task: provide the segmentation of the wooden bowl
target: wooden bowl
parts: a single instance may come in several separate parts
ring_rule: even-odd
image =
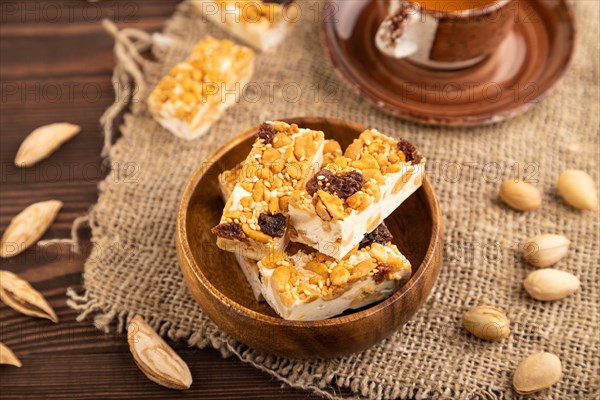
[[[190,291],[206,314],[223,330],[241,342],[261,351],[290,358],[328,358],[353,353],[366,349],[392,334],[410,318],[426,300],[438,275],[441,265],[442,241],[442,216],[433,190],[428,180],[424,179],[422,187],[384,221],[394,236],[394,242],[413,265],[413,274],[409,281],[388,299],[356,311],[349,311],[337,317],[320,321],[288,321],[278,317],[268,305],[256,302],[234,255],[217,248],[210,228],[219,223],[224,204],[220,197],[217,177],[222,171],[232,168],[250,152],[257,126],[242,133],[213,153],[196,171],[184,191],[180,204],[177,221],[177,249],[182,271]],[[328,118],[296,118],[285,120],[303,127],[324,131],[326,138],[337,139],[344,148],[366,128],[356,123]]]

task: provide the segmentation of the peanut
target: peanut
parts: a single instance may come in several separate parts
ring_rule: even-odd
[[[359,191],[351,196],[347,200],[346,198],[346,203],[349,207],[358,211],[362,211],[366,209],[371,203],[371,197],[363,192]]]
[[[260,231],[255,230],[250,228],[251,227],[247,224],[242,224],[242,229],[245,234],[250,238],[258,242],[263,243],[267,243],[271,241],[272,240],[271,236],[268,235]]]
[[[348,280],[350,276],[349,271],[345,268],[340,266],[336,266],[332,271],[330,275],[330,279],[333,285],[340,286],[346,283]]]
[[[315,261],[309,261],[304,267],[304,269],[306,269],[320,275],[324,277],[327,277],[328,273],[327,267],[322,263]]]
[[[271,277],[271,284],[274,289],[280,292],[285,291],[285,286],[289,281],[291,277],[291,271],[289,267],[283,266],[278,266],[274,271]]]
[[[283,157],[282,156],[278,149],[272,148],[267,148],[264,152],[262,156],[262,161],[265,163],[269,163],[278,160]]]

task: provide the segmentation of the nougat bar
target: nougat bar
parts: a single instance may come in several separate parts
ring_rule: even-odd
[[[238,253],[245,257],[258,260],[273,251],[283,251],[289,239],[288,220],[288,209],[290,197],[294,190],[303,190],[307,176],[312,176],[319,168],[323,159],[324,137],[323,132],[300,128],[296,125],[278,121],[263,123],[258,130],[256,139],[236,178],[236,184],[225,206],[220,224],[212,228],[212,232],[217,236],[217,246],[223,250]]]
[[[261,282],[259,269],[257,265],[257,261],[243,256],[239,253],[235,253],[237,261],[252,289],[254,295],[257,301],[264,300],[261,291]],[[242,170],[243,162],[232,169],[222,172],[218,177],[219,186],[223,200],[226,202],[231,195],[237,182],[237,176]],[[323,159],[322,164],[329,163],[342,154],[341,148],[338,142],[334,140],[325,140],[323,151]]]
[[[207,36],[195,45],[191,55],[184,61],[174,66],[167,75],[158,84],[148,98],[148,108],[154,119],[166,129],[178,137],[189,140],[194,139],[206,133],[213,123],[219,119],[226,109],[233,105],[239,99],[238,95],[250,80],[254,70],[254,52],[249,48],[237,45],[228,40],[220,40]]]
[[[424,174],[425,160],[414,146],[405,140],[395,140],[373,129],[361,133],[345,151],[343,156],[338,157],[315,174],[307,181],[305,189],[294,190],[290,198],[289,207],[291,230],[291,240],[311,246],[320,252],[337,259],[341,259],[360,242],[366,232],[371,232],[407,198],[421,186]]]
[[[237,38],[262,51],[267,51],[273,49],[280,44],[294,24],[298,19],[297,7],[291,6],[292,0],[196,0],[191,3],[201,12],[204,17],[224,29]]]
[[[271,307],[284,319],[308,321],[326,319],[340,314],[348,309],[356,309],[386,298],[396,291],[404,280],[411,276],[411,264],[389,240],[391,236],[383,224],[365,238],[340,261],[307,247],[298,251],[274,252],[257,263],[262,277],[262,294]]]

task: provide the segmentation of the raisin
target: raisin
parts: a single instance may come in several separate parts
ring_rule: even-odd
[[[371,232],[364,235],[364,237],[359,244],[359,249],[369,246],[373,243],[378,243],[384,245],[393,239],[393,236],[384,223],[381,223],[377,228]]]
[[[228,223],[222,223],[212,228],[211,231],[214,234],[222,238],[229,239],[241,239],[245,237],[245,235],[242,229],[241,225],[234,222],[230,222]]]
[[[351,196],[355,193],[361,190],[363,182],[363,176],[360,172],[356,171],[351,171],[337,176],[330,188],[330,191],[334,191],[338,197],[342,199],[346,199]]]
[[[265,143],[266,144],[270,144],[277,133],[276,129],[270,124],[266,123],[262,123],[260,126],[257,134],[258,138],[263,139]]]
[[[378,269],[373,275],[373,279],[377,285],[378,284],[379,284],[384,281],[384,280],[386,276],[393,268],[392,266],[386,263],[381,263],[383,264],[379,265]]]
[[[398,149],[404,153],[406,162],[413,162],[413,164],[417,164],[421,161],[422,157],[419,153],[416,147],[409,142],[404,139],[400,139],[398,143]]]
[[[281,213],[274,214],[268,213],[260,213],[258,220],[258,224],[262,232],[268,235],[275,237],[283,237],[287,223],[287,218]]]
[[[357,171],[352,171],[338,175],[334,175],[331,171],[325,169],[320,171],[316,174],[307,182],[306,187],[307,192],[312,196],[319,190],[323,190],[335,194],[340,198],[345,199],[349,197],[360,190],[361,190],[363,182],[363,177],[361,173]]]
[[[314,175],[306,184],[306,189],[308,193],[312,196],[319,190],[328,190],[326,187],[327,183],[331,183],[335,176],[333,174],[330,170],[324,169]]]

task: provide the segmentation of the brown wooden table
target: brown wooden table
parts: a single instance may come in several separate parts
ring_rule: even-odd
[[[105,1],[94,3],[76,0],[54,1],[4,1],[0,2],[0,73],[1,77],[0,104],[0,230],[4,232],[11,218],[31,203],[47,199],[59,199],[65,204],[55,222],[42,239],[67,238],[74,219],[83,214],[97,199],[97,184],[105,175],[100,156],[102,142],[98,119],[113,100],[111,77],[114,61],[112,51],[113,41],[102,29],[100,21],[104,17],[114,19],[120,27],[131,26],[150,31],[158,31],[174,10],[177,2],[159,1]],[[67,306],[65,293],[68,287],[80,288],[84,260],[64,247],[56,246],[44,250],[35,246],[15,258],[0,260],[0,268],[18,273],[42,292],[59,315],[60,323],[22,316],[4,304],[0,305],[0,340],[12,348],[23,363],[23,368],[0,365],[0,399],[72,398],[77,399],[107,398],[140,399],[163,398],[260,399],[317,398],[309,393],[288,388],[270,376],[236,359],[223,359],[215,350],[190,348],[184,343],[175,344],[174,348],[190,366],[194,379],[193,388],[183,393],[163,388],[146,379],[137,368],[129,352],[125,335],[104,334],[95,329],[92,321],[76,322],[77,313]],[[36,127],[62,120],[82,125],[82,132],[49,158],[32,168],[17,169],[12,162],[22,139]]]

